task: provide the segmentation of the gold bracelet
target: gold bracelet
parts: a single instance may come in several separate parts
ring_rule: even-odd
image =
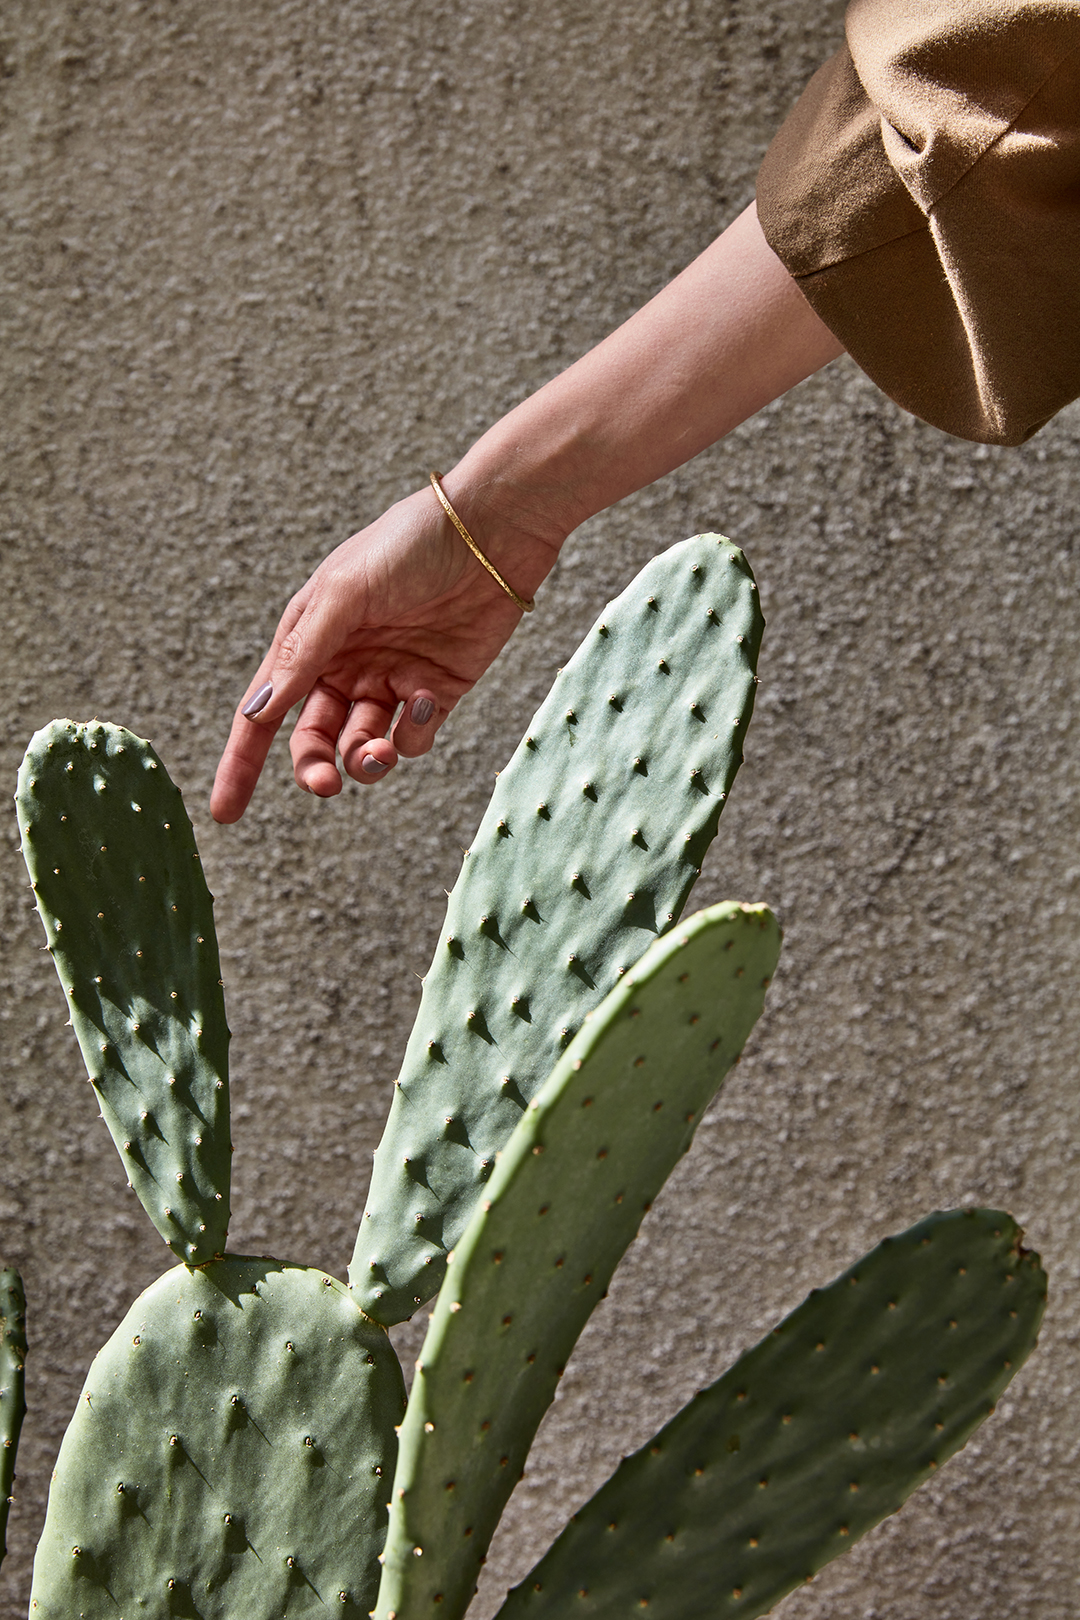
[[[529,613],[534,610],[535,600],[525,599],[516,592],[481,551],[451,505],[441,486],[440,480],[443,474],[432,471],[429,476],[431,485],[446,514],[474,556],[522,612]]]

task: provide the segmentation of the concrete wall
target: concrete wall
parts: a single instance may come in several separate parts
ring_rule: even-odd
[[[235,1247],[345,1270],[387,1099],[450,884],[490,787],[555,671],[599,608],[659,548],[707,526],[739,539],[756,569],[769,622],[748,757],[698,894],[769,899],[787,928],[784,962],[750,1053],[709,1117],[582,1340],[490,1558],[477,1611],[482,1617],[613,1464],[780,1315],[878,1239],[930,1209],[974,1200],[1012,1208],[1049,1264],[1053,1290],[1041,1347],[976,1441],[893,1520],[786,1603],[786,1620],[1065,1620],[1076,1607],[1080,1185],[1077,1084],[1077,487],[1080,411],[1072,407],[1022,451],[976,449],[903,417],[845,359],[675,475],[580,530],[504,658],[445,728],[437,751],[379,788],[320,804],[294,790],[281,744],[250,815],[234,830],[211,825],[205,797],[230,713],[290,591],[334,542],[465,449],[478,430],[597,340],[680,269],[751,196],[759,156],[802,83],[841,36],[839,0],[398,0],[7,0],[0,23],[0,207],[3,211],[0,579],[3,778],[9,787],[30,732],[55,715],[113,717],[152,737],[188,795],[217,907],[235,1045]],[[11,814],[2,823],[0,1254],[24,1268],[30,1299],[29,1403],[0,1615],[23,1614],[50,1466],[90,1358],[167,1255],[129,1193],[90,1096],[31,907]],[[422,1323],[395,1332],[410,1364]]]

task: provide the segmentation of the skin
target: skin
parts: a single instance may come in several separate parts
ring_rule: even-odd
[[[686,270],[614,333],[487,431],[443,481],[444,491],[479,546],[519,594],[530,599],[550,571],[567,536],[588,518],[681,465],[843,351],[767,245],[753,203]],[[467,549],[427,485],[334,549],[291,601],[235,715],[212,793],[211,812],[220,823],[236,822],[249,804],[274,736],[291,708],[304,701],[290,744],[297,784],[323,798],[342,791],[342,772],[367,785],[384,779],[400,758],[425,754],[450,711],[493,661],[519,622],[521,612]],[[241,709],[266,682],[274,693],[257,717],[245,718]],[[412,712],[426,698],[434,707],[420,724]]]

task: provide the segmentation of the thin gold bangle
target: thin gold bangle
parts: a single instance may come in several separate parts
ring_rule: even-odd
[[[429,476],[431,485],[444,511],[474,556],[522,612],[529,613],[535,609],[534,599],[525,599],[516,592],[479,548],[457,514],[443,491],[440,481],[443,475],[433,471]]]

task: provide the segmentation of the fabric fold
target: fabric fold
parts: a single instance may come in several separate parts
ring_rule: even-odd
[[[949,0],[854,0],[847,10],[847,44],[815,75],[769,148],[758,177],[758,210],[765,235],[819,315],[876,384],[905,410],[958,437],[1001,444],[1020,444],[1080,393],[1080,4]]]

